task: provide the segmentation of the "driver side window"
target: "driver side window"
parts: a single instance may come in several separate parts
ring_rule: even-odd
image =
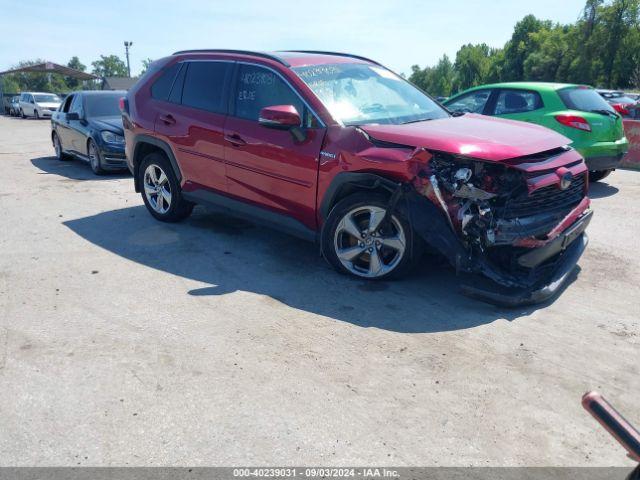
[[[78,113],[79,116],[82,117],[82,96],[80,95],[74,95],[74,96],[69,109],[69,113]]]
[[[61,110],[64,113],[68,113],[72,102],[75,97],[75,95],[69,95],[65,100]]]
[[[268,69],[253,65],[240,65],[235,96],[235,116],[249,120],[258,121],[260,110],[266,107],[280,105],[293,105],[303,120],[303,126],[308,127],[318,126],[315,120],[302,101],[289,85],[285,82],[274,72]]]
[[[454,101],[446,104],[446,107],[453,112],[475,113],[482,114],[491,94],[491,90],[481,90],[479,91],[474,91],[460,97]]]

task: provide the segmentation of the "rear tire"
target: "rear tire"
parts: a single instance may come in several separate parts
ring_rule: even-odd
[[[608,170],[590,171],[589,172],[589,181],[592,182],[597,182],[604,179],[605,178],[611,174],[614,170],[615,169],[606,169]]]
[[[322,232],[322,252],[327,261],[339,272],[370,280],[379,280],[400,277],[408,273],[411,268],[422,255],[423,245],[420,239],[416,236],[407,220],[396,210],[387,225],[381,225],[389,200],[385,195],[376,193],[362,193],[353,194],[337,203],[330,212]]]
[[[142,197],[146,207],[153,217],[160,221],[167,222],[177,222],[189,217],[195,205],[183,198],[180,185],[170,163],[165,156],[159,153],[150,153],[143,159],[138,171],[138,178]]]
[[[54,131],[53,136],[53,142],[56,158],[61,161],[64,161],[69,159],[68,155],[64,153],[61,142],[60,141],[59,136]]]

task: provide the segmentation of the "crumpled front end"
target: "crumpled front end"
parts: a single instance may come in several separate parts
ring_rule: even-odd
[[[417,149],[412,156],[422,165],[413,183],[417,194],[409,201],[410,217],[416,230],[430,245],[446,256],[458,272],[466,274],[467,280],[463,285],[463,292],[496,304],[513,306],[543,302],[558,293],[567,282],[587,244],[585,230],[591,219],[592,213],[589,207],[587,169],[581,156],[573,149],[563,147],[533,155],[499,162],[482,161],[450,154]],[[415,221],[434,206],[444,217],[443,225],[434,225],[432,213],[427,222]]]

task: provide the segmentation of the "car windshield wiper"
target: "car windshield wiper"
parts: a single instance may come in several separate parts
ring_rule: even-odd
[[[402,125],[414,123],[420,123],[418,122],[429,121],[433,119],[431,118],[424,118],[422,119],[412,120],[400,123]]]
[[[614,117],[618,117],[618,114],[615,112],[610,110],[602,109],[593,109],[595,110],[590,110],[590,112],[595,113],[606,115],[613,115]]]

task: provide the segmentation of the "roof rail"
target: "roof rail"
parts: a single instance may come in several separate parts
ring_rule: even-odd
[[[243,50],[223,49],[197,49],[193,50],[185,50],[174,52],[173,55],[181,54],[198,53],[220,53],[237,54],[241,54],[257,56],[269,59],[277,62],[287,67],[290,67],[290,64],[285,61],[281,58],[275,55],[267,53],[261,52]]]
[[[308,50],[287,50],[282,52],[295,53],[316,54],[349,57],[366,61],[377,65],[381,65],[380,63],[369,58],[357,55],[339,52],[324,51]]]

